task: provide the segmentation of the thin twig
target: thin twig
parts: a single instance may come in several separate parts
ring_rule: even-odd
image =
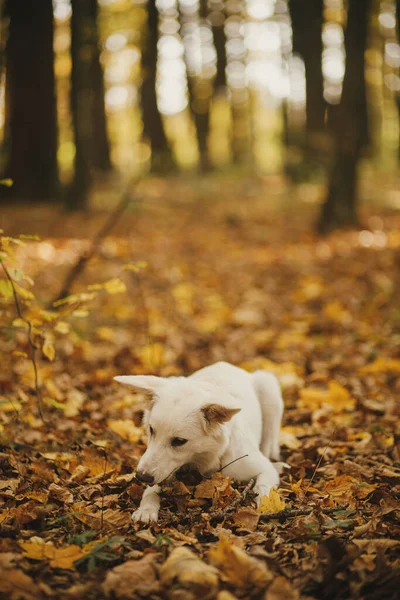
[[[238,509],[239,506],[243,504],[250,490],[253,488],[255,481],[254,479],[251,479],[246,486],[243,491],[241,495],[228,505],[225,509],[217,511],[213,511],[209,513],[209,518],[213,520],[217,519],[221,521],[227,516],[231,514]]]
[[[39,384],[37,363],[36,360],[36,352],[37,348],[34,342],[32,332],[32,325],[29,319],[26,318],[23,313],[18,295],[12,278],[4,262],[0,262],[6,276],[11,286],[15,305],[18,316],[23,322],[27,324],[28,330],[28,340],[31,350],[31,361],[33,366],[35,391],[37,399],[38,409],[40,417],[44,423],[45,421],[42,408],[42,399]]]
[[[107,454],[105,449],[103,449],[104,453],[104,458],[105,460],[103,478],[102,482],[101,501],[101,514],[100,527],[100,531],[104,530],[103,529],[104,519],[104,507],[105,489],[105,485],[107,466]]]
[[[73,283],[83,270],[88,262],[96,252],[100,243],[110,232],[114,227],[123,213],[132,201],[132,193],[130,189],[132,185],[132,181],[130,181],[119,202],[114,211],[110,214],[101,228],[92,241],[90,249],[82,255],[71,269],[66,278],[60,292],[57,296],[51,303],[51,305],[69,295],[70,290]],[[136,178],[136,186],[139,180]]]
[[[226,466],[221,467],[220,471],[224,470],[226,468],[236,462],[244,458],[248,457],[248,454],[241,456],[237,458],[225,465]]]
[[[327,451],[331,444],[331,439],[327,444],[316,466],[312,476],[309,482],[305,491],[305,496],[310,488],[316,474],[324,458]],[[332,439],[336,432],[336,428],[335,428],[332,434]]]
[[[278,512],[272,513],[262,513],[260,516],[260,521],[267,521],[275,519],[282,519],[291,518],[299,516],[309,515],[314,511],[316,507],[306,509],[285,509]],[[320,512],[328,515],[337,512],[341,510],[347,510],[340,507],[330,507],[328,508],[322,508]]]

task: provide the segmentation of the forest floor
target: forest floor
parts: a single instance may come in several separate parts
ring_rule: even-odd
[[[363,230],[339,232],[322,239],[310,234],[314,209],[305,204],[275,209],[274,195],[282,194],[279,182],[269,181],[262,194],[251,182],[223,187],[222,192],[154,179],[98,248],[72,287],[75,296],[55,310],[48,310],[78,258],[90,250],[90,240],[105,219],[104,213],[64,215],[54,208],[15,208],[2,215],[4,235],[39,234],[41,241],[2,241],[8,255],[15,248],[15,264],[9,257],[4,263],[15,282],[21,315],[16,314],[15,299],[4,276],[2,281],[0,407],[0,597],[12,600],[130,598],[303,600],[307,599],[397,599],[400,582],[400,401],[400,213],[365,210]],[[250,370],[265,369],[278,374],[286,404],[281,439],[282,457],[290,466],[282,476],[278,493],[257,513],[252,490],[220,474],[199,483],[195,473],[184,473],[163,490],[159,523],[148,526],[133,524],[129,516],[139,503],[144,488],[135,478],[135,468],[147,441],[140,425],[144,399],[112,381],[115,375],[149,373],[165,375],[187,374],[221,359]],[[30,322],[39,377],[37,394],[26,322]],[[38,395],[44,414],[44,424],[38,413]],[[22,272],[34,280],[24,285]]]

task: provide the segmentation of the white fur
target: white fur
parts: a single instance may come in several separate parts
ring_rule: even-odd
[[[279,484],[279,465],[273,465],[269,459],[279,460],[279,432],[283,410],[283,403],[278,381],[273,374],[260,371],[250,374],[239,368],[224,362],[220,362],[197,371],[189,377],[122,376],[115,379],[150,394],[149,406],[145,413],[144,422],[149,434],[150,425],[156,434],[149,436],[148,447],[138,465],[138,472],[146,473],[154,477],[154,485],[146,489],[139,507],[132,515],[134,521],[157,521],[160,503],[159,497],[160,485],[182,466],[188,464],[194,465],[202,474],[210,474],[235,461],[223,470],[223,474],[244,482],[256,477],[255,488],[258,504],[263,496],[268,494],[271,488]],[[211,403],[233,410],[226,422],[221,423],[207,420],[202,409]],[[174,437],[188,439],[187,443],[179,447],[170,446]]]

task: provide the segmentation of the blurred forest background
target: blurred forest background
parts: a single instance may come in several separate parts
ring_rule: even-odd
[[[400,89],[399,0],[147,0],[5,0],[1,1],[0,176],[14,185],[0,188],[3,204],[11,200],[63,202],[68,209],[86,208],[93,184],[115,174],[130,176],[152,173],[164,175],[195,172],[267,177],[281,175],[296,184],[309,181],[323,184],[318,199],[322,206],[318,227],[320,231],[357,223],[358,180],[360,168],[365,177],[391,183],[389,203],[395,209],[400,207],[398,191]]]

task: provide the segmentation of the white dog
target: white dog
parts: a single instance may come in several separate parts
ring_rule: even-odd
[[[123,376],[114,378],[150,395],[149,404],[145,411],[144,422],[149,436],[147,449],[138,464],[137,477],[140,481],[153,485],[145,490],[139,508],[132,515],[132,520],[146,522],[157,521],[160,504],[159,493],[161,484],[167,480],[183,465],[193,465],[203,474],[210,474],[223,468],[223,473],[239,481],[248,481],[252,478],[256,478],[255,488],[258,504],[264,495],[268,495],[271,488],[279,483],[279,466],[271,463],[270,459],[279,460],[279,433],[283,409],[283,404],[279,383],[273,374],[259,371],[252,374],[222,361],[197,371],[189,377]]]

